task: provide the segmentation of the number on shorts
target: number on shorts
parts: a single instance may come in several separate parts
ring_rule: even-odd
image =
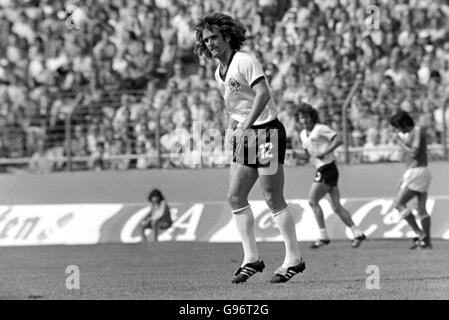
[[[259,156],[262,161],[267,159],[271,159],[273,158],[273,154],[271,152],[273,148],[273,143],[271,142],[267,142],[269,143],[264,143],[260,144],[259,148],[260,150]]]

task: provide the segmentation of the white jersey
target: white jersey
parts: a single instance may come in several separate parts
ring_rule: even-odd
[[[327,126],[322,124],[316,124],[311,131],[308,136],[306,130],[302,130],[300,134],[301,141],[304,149],[306,149],[311,156],[314,164],[317,169],[324,165],[334,162],[336,159],[333,152],[327,154],[324,158],[320,159],[316,158],[316,154],[323,152],[330,144],[333,138],[335,138],[337,134],[336,132]]]
[[[260,81],[267,81],[261,64],[253,57],[250,54],[242,52],[234,52],[231,58],[231,60],[223,80],[219,72],[220,66],[217,67],[215,74],[216,79],[218,82],[220,91],[231,118],[240,123],[244,122],[248,116],[252,108],[253,102],[255,97],[255,93],[251,88]],[[260,125],[274,120],[277,116],[277,111],[273,96],[270,91],[270,99],[265,108],[253,125]]]

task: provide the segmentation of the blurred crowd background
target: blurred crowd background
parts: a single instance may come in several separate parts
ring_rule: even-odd
[[[401,155],[388,122],[390,116],[399,109],[411,112],[420,124],[427,128],[432,160],[442,160],[443,122],[449,123],[449,111],[443,116],[443,104],[447,103],[449,83],[449,5],[447,0],[391,0],[385,1],[345,0],[207,0],[77,0],[65,2],[52,0],[0,0],[0,159],[13,163],[15,159],[26,159],[27,171],[46,172],[67,169],[67,153],[74,158],[73,169],[145,169],[157,166],[157,114],[161,110],[160,142],[163,154],[197,143],[185,132],[192,132],[193,123],[201,123],[201,130],[216,129],[223,133],[229,118],[214,79],[215,62],[199,59],[193,53],[195,35],[191,28],[192,22],[207,13],[218,11],[227,13],[241,20],[248,28],[248,38],[243,49],[255,55],[264,67],[280,111],[279,117],[287,129],[289,149],[300,148],[299,125],[294,112],[301,101],[309,103],[319,110],[321,121],[342,133],[345,122],[349,133],[348,145],[352,148],[350,163],[364,163],[401,160]],[[347,122],[342,120],[342,106],[356,80],[360,84],[349,102]],[[162,167],[205,167],[164,157]],[[205,166],[219,166],[223,155],[219,153]],[[377,6],[380,20],[374,21],[370,5]],[[287,165],[302,164],[288,152]]]

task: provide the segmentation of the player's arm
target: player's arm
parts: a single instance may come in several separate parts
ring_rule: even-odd
[[[231,118],[230,119],[228,125],[228,129],[235,130],[237,127],[239,123],[239,122]]]
[[[310,158],[310,155],[306,148],[300,148],[298,149],[296,149],[292,150],[295,158],[298,159],[303,160],[307,160],[307,162]]]
[[[147,214],[140,222],[141,225],[145,225],[149,223],[151,220],[151,218],[153,214],[153,205]]]
[[[417,155],[417,150],[414,149],[414,148],[407,146],[400,138],[399,140],[399,145],[401,148],[404,154],[406,159],[408,158],[415,159],[415,155]],[[408,165],[410,167],[416,167],[417,163],[417,161],[415,160],[411,160],[410,164],[409,162]],[[402,184],[402,180],[401,178],[400,185]]]
[[[317,158],[319,159],[324,157],[328,154],[331,153],[340,146],[343,145],[343,140],[341,135],[337,133],[336,132],[331,140],[331,142],[329,145],[323,152],[316,155]]]
[[[294,158],[301,160],[304,160],[309,161],[311,156],[308,150],[307,151],[306,142],[304,138],[303,139],[304,132],[300,132],[298,136],[298,142],[299,146],[297,147],[292,149]]]
[[[239,122],[231,118],[229,120],[228,127],[225,133],[225,145],[226,149],[230,150],[234,149],[233,148],[234,130],[236,129],[239,123]]]
[[[167,202],[164,200],[163,199],[160,203],[160,206],[161,210],[165,212],[165,211],[167,207]]]
[[[262,79],[255,84],[254,84],[252,88],[255,93],[255,96],[251,110],[248,116],[245,120],[242,125],[242,129],[243,131],[251,127],[258,118],[263,111],[270,99],[270,94],[269,89],[265,80],[266,79]]]
[[[415,167],[418,165],[418,161],[416,160],[419,156],[419,154],[421,151],[419,147],[421,143],[421,139],[424,139],[423,135],[425,135],[425,133],[421,127],[418,132],[416,130],[412,136],[412,138],[410,146],[409,146],[404,143],[403,144],[403,149],[406,154],[413,159],[409,165],[409,167]]]
[[[408,154],[410,154],[412,152],[412,148],[408,147],[405,143],[401,138],[399,135],[397,140],[398,142],[398,144],[402,150],[404,152]]]
[[[410,146],[405,143],[401,138],[400,136],[398,139],[399,145],[404,152],[405,153],[410,156],[414,157],[418,155],[420,142],[421,134],[421,132],[417,132],[412,136],[412,140]]]

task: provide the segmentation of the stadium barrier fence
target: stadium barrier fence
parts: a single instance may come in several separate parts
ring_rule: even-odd
[[[347,109],[351,101],[351,100],[359,87],[361,83],[361,79],[357,79],[353,85],[349,93],[342,106],[342,119],[343,137],[343,141],[345,150],[344,157],[344,162],[347,164],[351,163],[350,162],[349,151],[349,133],[348,128],[349,130],[348,121],[348,116]]]

